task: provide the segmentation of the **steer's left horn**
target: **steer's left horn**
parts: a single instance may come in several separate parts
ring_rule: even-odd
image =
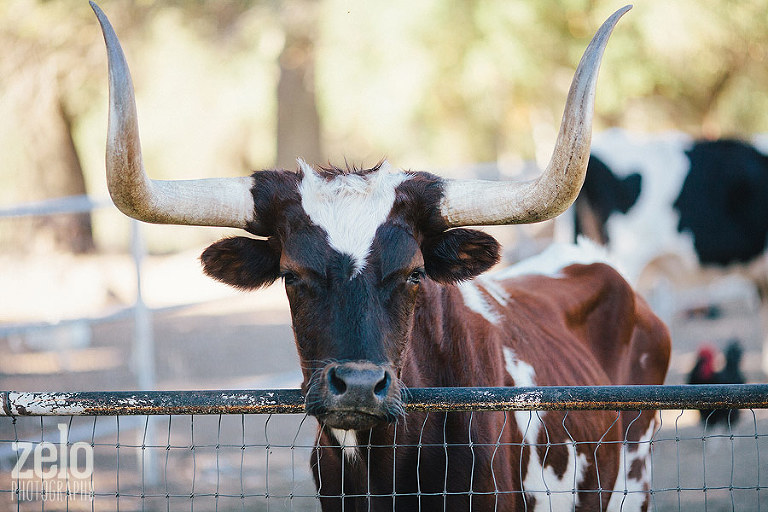
[[[590,149],[591,130],[596,82],[603,53],[612,30],[618,21],[632,6],[626,6],[609,17],[596,33],[580,61],[570,88],[554,152],[548,166],[538,178],[524,182],[506,182],[479,180],[448,180],[444,181],[443,196],[440,206],[441,215],[449,226],[516,224],[537,222],[553,218],[566,210],[576,198],[584,182]]]
[[[112,26],[104,13],[94,2],[90,2],[101,26],[107,48],[110,92],[106,163],[107,182],[110,194],[116,206],[126,215],[146,222],[168,224],[199,225],[258,229],[251,189],[254,180],[249,177],[170,181],[151,180],[147,177],[143,167],[133,86],[130,74],[123,51]]]

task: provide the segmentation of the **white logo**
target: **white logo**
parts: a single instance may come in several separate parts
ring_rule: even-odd
[[[11,473],[13,481],[13,494],[18,501],[29,501],[38,500],[51,501],[79,499],[90,499],[92,495],[91,480],[94,462],[93,447],[85,442],[76,442],[68,445],[67,441],[69,436],[68,425],[59,423],[59,445],[46,441],[37,443],[27,442],[13,442],[11,447],[18,452],[17,461]]]

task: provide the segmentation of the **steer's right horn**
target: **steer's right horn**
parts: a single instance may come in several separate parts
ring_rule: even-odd
[[[111,24],[101,9],[92,0],[90,4],[100,23],[107,48],[110,92],[106,161],[107,182],[110,194],[116,206],[125,214],[139,220],[153,223],[248,228],[255,232],[259,232],[251,189],[253,182],[252,177],[169,181],[152,180],[147,177],[143,167],[133,86],[130,74],[122,48]]]
[[[595,88],[601,59],[609,37],[617,22],[632,6],[626,6],[609,17],[596,33],[579,63],[570,88],[554,152],[549,164],[539,177],[531,181],[523,182],[456,179],[444,181],[440,213],[448,226],[453,226],[533,223],[553,218],[566,210],[577,197],[584,181],[589,157]]]

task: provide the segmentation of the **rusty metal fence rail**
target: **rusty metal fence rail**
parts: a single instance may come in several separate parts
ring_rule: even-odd
[[[0,510],[320,510],[318,497],[308,465],[314,448],[317,422],[304,414],[304,401],[299,390],[34,393],[0,391]],[[661,425],[645,443],[651,458],[650,510],[768,510],[768,384],[749,385],[410,389],[406,395],[406,412],[446,417],[450,414],[522,414],[531,422],[540,422],[546,411],[566,411],[564,423],[572,411],[613,411],[617,419],[622,411],[661,410]],[[733,410],[725,423],[714,427],[704,418],[700,422],[697,410]],[[487,438],[469,439],[475,448],[492,445],[498,439],[492,434]],[[543,500],[557,500],[542,489],[525,490]],[[391,449],[426,448],[397,445]],[[499,489],[496,493],[521,492]],[[529,510],[538,510],[531,500]],[[366,439],[356,440],[364,447]]]
[[[603,386],[572,386],[489,388],[416,388],[405,391],[405,410],[430,412],[544,410],[624,410],[717,409],[768,409],[768,384],[722,384],[717,385]],[[287,390],[270,390],[111,392],[0,392],[1,416],[77,416],[227,414],[295,414],[304,412],[304,399],[299,389]]]

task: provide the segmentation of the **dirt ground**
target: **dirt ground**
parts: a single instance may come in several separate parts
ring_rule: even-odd
[[[318,510],[308,466],[317,422],[302,416],[243,416],[55,418],[0,418],[0,510]],[[214,299],[187,308],[157,307],[152,315],[157,390],[296,388],[301,381],[286,302],[278,288],[250,294],[224,293],[217,289]],[[651,448],[653,485],[652,510],[768,510],[768,411],[743,411],[739,422],[731,427],[704,432],[694,411],[666,411]],[[32,391],[132,390],[139,389],[132,367],[133,322],[130,316],[118,316],[112,319],[83,323],[60,323],[58,328],[30,331],[13,328],[13,321],[0,324],[0,389]],[[71,442],[80,440],[95,444],[95,473],[88,485],[97,494],[93,502],[73,495],[69,500],[15,502],[11,472],[16,460],[12,441],[56,441],[58,423],[68,423]],[[721,344],[738,334],[745,345],[745,368],[751,382],[763,382],[761,330],[753,328],[762,319],[746,316],[738,310],[724,318],[711,318],[685,313],[671,321],[675,349],[667,383],[682,383],[694,359],[696,347],[703,341]],[[182,275],[178,279],[197,282]],[[167,265],[156,272],[168,272]]]

